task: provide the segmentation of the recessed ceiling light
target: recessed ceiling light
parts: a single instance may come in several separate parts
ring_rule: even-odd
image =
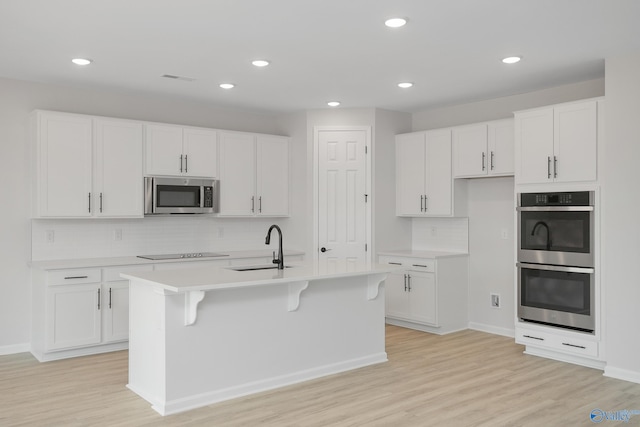
[[[231,89],[235,87],[235,85],[230,83],[223,83],[219,85],[220,88],[225,89]]]
[[[331,107],[336,107],[340,105],[340,102],[338,101],[331,101],[326,104]]]
[[[83,58],[76,58],[72,59],[72,62],[77,65],[81,65],[82,66],[91,64],[93,61],[89,59]]]
[[[400,82],[402,83],[398,83],[398,87],[405,89],[405,88],[409,88],[413,86],[413,83],[409,82]]]
[[[502,60],[503,63],[508,64],[514,64],[520,61],[521,59],[521,57],[517,56],[513,56],[511,57],[507,57]]]
[[[407,20],[402,18],[392,18],[385,21],[385,25],[388,27],[393,28],[398,28],[404,26],[407,22]]]
[[[269,65],[269,61],[263,60],[256,60],[252,61],[252,64],[257,67],[264,67]]]

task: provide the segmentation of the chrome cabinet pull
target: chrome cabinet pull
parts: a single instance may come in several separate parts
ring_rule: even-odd
[[[482,152],[482,171],[485,171],[485,154],[486,153]]]
[[[491,151],[490,156],[490,169],[492,170],[496,169],[494,167],[494,151]]]
[[[103,211],[103,194],[101,191],[99,198],[100,196],[100,213],[104,212]]]
[[[428,265],[416,264],[412,264],[412,266],[417,267],[421,267],[426,268],[427,266]]]
[[[86,276],[70,276],[64,277],[65,280],[80,279],[85,279],[89,277],[85,275]]]
[[[427,202],[428,200],[427,195],[424,195],[424,212],[427,212],[428,210],[428,206]]]
[[[388,262],[388,264],[395,265],[402,265],[401,263],[397,262]]]
[[[91,213],[91,194],[89,191],[88,196],[88,212]]]
[[[184,172],[183,171],[183,155],[180,155],[180,173]]]
[[[188,171],[188,155],[184,155],[185,167],[184,172],[187,173]]]
[[[421,195],[421,212],[425,211],[424,210],[423,205],[424,207],[424,200],[423,202],[424,197],[425,196]]]
[[[102,290],[98,289],[98,298],[97,309],[100,310],[101,308],[101,291]]]
[[[558,174],[557,161],[557,156],[554,156],[554,178],[557,178]]]
[[[255,198],[253,195],[251,198],[251,212],[254,213],[255,213]]]
[[[108,305],[109,309],[112,309],[112,288],[109,288],[109,303]]]
[[[551,157],[548,156],[548,179],[552,178],[551,177]]]
[[[523,337],[537,340],[542,341],[544,341],[544,338],[537,337],[528,335],[523,335]]]
[[[562,345],[571,347],[575,348],[586,349],[586,347],[585,346],[577,345],[569,343],[567,343],[563,342]]]
[[[259,200],[259,205],[258,212],[261,213],[262,211],[262,201],[261,203],[262,197],[260,196],[258,200]]]
[[[406,293],[407,289],[407,274],[404,274],[404,290]]]
[[[407,274],[408,291],[409,292],[411,292],[411,275],[409,274]]]

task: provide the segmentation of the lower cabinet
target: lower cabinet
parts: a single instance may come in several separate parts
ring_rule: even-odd
[[[385,282],[385,315],[387,323],[439,334],[444,334],[467,328],[468,321],[467,310],[467,278],[468,265],[467,256],[454,256],[443,258],[425,258],[390,256],[379,256],[379,263],[399,266],[399,270],[389,274]]]

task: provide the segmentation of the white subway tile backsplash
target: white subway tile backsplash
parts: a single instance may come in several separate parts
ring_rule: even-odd
[[[468,252],[468,218],[414,218],[412,221],[412,250]]]

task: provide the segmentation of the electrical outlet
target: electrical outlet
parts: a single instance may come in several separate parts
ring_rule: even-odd
[[[491,307],[494,308],[500,308],[500,294],[498,294],[492,293],[491,295],[490,293],[491,301]]]
[[[55,239],[55,235],[54,230],[47,230],[46,233],[46,242],[50,244],[54,243]]]
[[[431,236],[434,237],[437,235],[437,227],[433,226],[430,229]]]
[[[121,241],[122,239],[122,229],[117,228],[117,229],[114,230],[114,240],[117,241]]]
[[[508,230],[506,229],[501,229],[501,239],[507,240],[508,238]]]

